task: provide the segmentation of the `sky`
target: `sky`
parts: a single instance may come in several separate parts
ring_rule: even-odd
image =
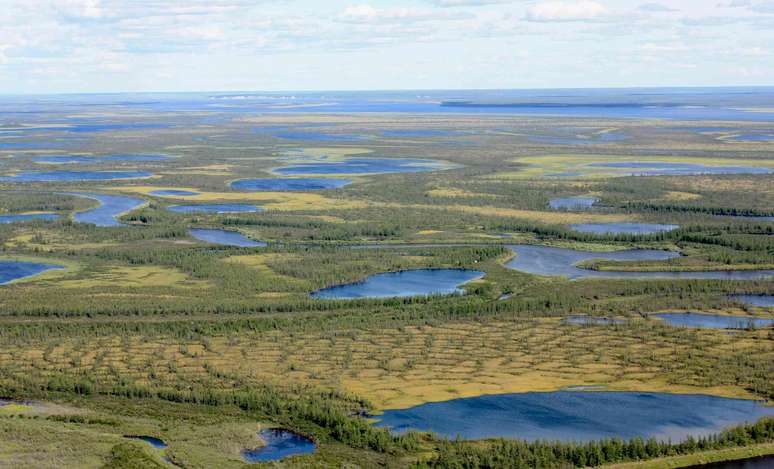
[[[278,0],[0,0],[0,94],[81,92],[291,90],[472,89],[773,85],[774,72],[774,0]]]

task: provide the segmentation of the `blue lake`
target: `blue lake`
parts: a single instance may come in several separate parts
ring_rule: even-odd
[[[273,170],[274,173],[285,175],[345,174],[376,174],[399,173],[412,173],[442,169],[443,165],[437,161],[424,159],[364,158],[348,158],[343,160],[319,161],[307,163],[296,163]]]
[[[0,182],[66,182],[96,180],[107,180],[124,179],[141,178],[150,176],[153,174],[142,171],[63,171],[33,172],[30,171],[26,172],[20,172],[12,176],[8,176],[0,177]]]
[[[508,268],[537,275],[552,276],[563,276],[573,279],[592,277],[615,278],[641,278],[710,279],[742,280],[759,279],[774,277],[774,270],[726,271],[691,272],[687,271],[679,272],[670,271],[652,272],[600,271],[576,267],[575,264],[594,259],[620,261],[658,261],[676,258],[680,255],[675,252],[656,250],[632,250],[609,252],[591,252],[545,246],[527,245],[510,245],[509,247],[517,256],[504,265]]]
[[[148,193],[153,196],[172,197],[177,197],[192,196],[200,194],[198,192],[183,190],[155,190]]]
[[[556,210],[583,210],[590,209],[595,203],[599,202],[599,199],[594,197],[570,197],[568,198],[557,198],[549,200],[549,207]]]
[[[692,175],[715,174],[767,174],[772,173],[772,169],[763,167],[745,166],[710,166],[702,164],[692,163],[648,162],[614,162],[610,163],[592,163],[588,166],[594,167],[630,170],[616,173],[617,174],[623,174],[643,176],[674,175]]]
[[[370,276],[363,281],[321,289],[311,294],[312,297],[322,299],[388,298],[450,294],[465,292],[458,287],[464,284],[483,277],[485,273],[477,271],[462,269],[418,269],[395,272],[383,273]]]
[[[238,232],[214,229],[190,229],[189,232],[191,236],[199,240],[214,244],[238,247],[266,247],[266,243],[250,239]]]
[[[609,234],[623,234],[646,235],[676,230],[680,225],[639,223],[604,223],[602,224],[574,224],[569,226],[574,230],[580,232],[604,235]]]
[[[119,226],[122,224],[116,219],[121,215],[143,206],[146,202],[142,199],[124,196],[110,195],[91,193],[67,193],[70,195],[93,199],[99,201],[100,205],[96,208],[74,214],[74,220],[77,222],[94,224],[100,227],[108,227]]]
[[[231,183],[231,188],[246,191],[295,191],[335,189],[343,187],[353,182],[347,179],[313,178],[293,178],[287,179],[267,178],[261,179],[248,179],[238,180]]]
[[[0,285],[3,285],[19,279],[36,276],[49,270],[63,269],[64,267],[58,265],[8,260],[0,260]]]
[[[22,214],[0,215],[0,224],[5,224],[19,222],[38,220],[44,220],[48,221],[55,220],[59,218],[59,214],[47,213],[39,213],[37,214]]]
[[[126,435],[125,438],[138,440],[143,441],[148,443],[157,449],[164,449],[169,446],[161,439],[149,436],[144,436]]]
[[[774,415],[774,407],[767,407],[755,401],[698,395],[634,392],[608,392],[560,391],[489,395],[425,404],[407,409],[385,411],[377,424],[401,433],[410,429],[433,432],[450,438],[479,439],[500,437],[533,441],[537,440],[584,441],[615,437],[629,439],[636,437],[680,441],[691,435],[701,436],[717,432],[726,427],[757,420],[768,415]]]
[[[774,324],[774,319],[768,319],[751,317],[711,314],[686,312],[688,313],[677,312],[675,313],[662,313],[652,314],[651,316],[659,318],[669,325],[673,326],[682,327],[708,329],[736,329],[759,328],[768,327]]]
[[[735,300],[752,306],[774,308],[774,295],[731,295],[730,298]]]
[[[292,140],[320,141],[327,142],[356,142],[369,139],[368,136],[356,134],[335,134],[311,131],[285,131],[274,134],[274,136],[281,139]]]
[[[252,450],[244,450],[242,454],[245,460],[250,463],[257,462],[275,461],[286,457],[306,454],[310,454],[316,450],[316,446],[313,441],[305,437],[289,431],[281,429],[268,429],[260,431],[259,435],[266,445]]]
[[[179,213],[190,213],[203,212],[223,214],[228,213],[252,213],[264,211],[264,209],[254,205],[240,204],[215,204],[203,205],[180,205],[168,207],[168,210]]]

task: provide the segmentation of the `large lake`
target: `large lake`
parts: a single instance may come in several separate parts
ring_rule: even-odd
[[[335,189],[343,187],[353,182],[348,179],[318,178],[290,178],[286,179],[274,178],[260,178],[258,179],[244,179],[235,181],[230,184],[233,189],[247,191],[298,191]]]
[[[267,243],[253,240],[235,231],[231,231],[215,229],[190,229],[189,232],[191,236],[199,240],[214,244],[238,247],[266,247]]]
[[[436,161],[427,159],[387,158],[347,158],[341,160],[319,161],[304,163],[296,163],[278,168],[272,171],[282,175],[307,175],[330,174],[377,174],[400,173],[414,173],[442,169],[446,166]]]
[[[117,218],[121,215],[143,206],[146,202],[142,199],[124,196],[100,194],[94,193],[67,193],[70,195],[97,200],[101,204],[97,207],[86,211],[76,213],[73,217],[75,221],[83,223],[90,223],[102,227],[112,227],[121,225]]]
[[[705,271],[693,272],[689,271],[639,272],[613,271],[601,271],[579,268],[575,264],[594,259],[618,261],[655,261],[672,259],[679,257],[679,253],[667,251],[651,250],[632,250],[608,252],[590,252],[554,247],[530,245],[510,245],[509,248],[516,254],[515,258],[506,263],[506,267],[528,273],[547,276],[563,276],[573,279],[589,277],[622,278],[665,278],[688,279],[716,279],[739,280],[760,279],[774,277],[774,270],[720,271]]]
[[[151,173],[142,171],[54,171],[40,172],[24,171],[13,175],[0,177],[0,182],[66,182],[96,180],[108,180],[123,179],[142,178],[151,176]]]
[[[483,277],[485,273],[477,271],[464,269],[419,269],[395,272],[383,273],[370,276],[363,281],[322,289],[312,293],[312,297],[320,299],[347,299],[405,297],[460,293],[464,291],[458,287],[469,282]]]
[[[23,278],[32,277],[40,274],[49,270],[62,269],[65,267],[59,265],[9,260],[0,260],[0,286]]]
[[[385,411],[377,424],[401,432],[411,429],[433,432],[450,438],[479,439],[501,437],[533,441],[538,440],[584,441],[616,437],[626,439],[637,437],[679,441],[690,435],[701,436],[717,432],[726,427],[757,420],[762,417],[774,414],[774,407],[767,407],[755,401],[698,395],[634,392],[594,392],[560,391],[489,395],[425,404],[407,409]]]
[[[738,329],[759,328],[768,327],[774,325],[774,319],[769,319],[746,316],[739,316],[686,312],[677,312],[673,313],[658,313],[650,315],[662,320],[667,324],[671,326],[706,329]]]
[[[752,306],[765,307],[774,308],[774,295],[731,295],[730,298]]]

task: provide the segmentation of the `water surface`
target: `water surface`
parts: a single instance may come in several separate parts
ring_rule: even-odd
[[[712,175],[717,174],[769,174],[773,170],[765,167],[745,166],[712,166],[696,163],[651,162],[601,162],[599,163],[592,163],[588,166],[600,168],[622,169],[626,171],[616,172],[617,175],[653,176],[666,175],[704,175],[708,174]]]
[[[684,469],[769,469],[774,468],[774,455],[768,455],[766,456],[762,456],[732,461],[726,461],[690,466]]]
[[[231,188],[246,191],[298,191],[335,189],[343,187],[353,182],[347,179],[315,178],[290,178],[286,179],[272,178],[262,178],[260,179],[248,179],[238,180],[231,183]]]
[[[0,224],[7,224],[11,223],[28,221],[37,220],[44,220],[48,221],[55,220],[59,218],[59,214],[49,213],[39,213],[35,214],[20,214],[0,215]]]
[[[549,203],[550,208],[557,210],[583,210],[590,209],[595,203],[599,202],[599,199],[594,197],[570,197],[566,198],[555,198],[550,200]]]
[[[659,318],[669,325],[678,327],[682,327],[706,329],[747,329],[768,327],[774,325],[774,319],[767,319],[748,316],[738,316],[685,312],[676,312],[674,313],[662,313],[652,314],[651,316]]]
[[[204,204],[200,205],[177,205],[168,207],[168,210],[179,213],[194,213],[199,212],[223,214],[228,213],[252,213],[264,211],[264,209],[254,205],[242,204]]]
[[[619,261],[662,261],[679,257],[679,253],[669,251],[653,250],[631,250],[608,252],[592,252],[545,246],[527,245],[510,245],[509,248],[516,254],[515,258],[504,265],[508,268],[537,275],[552,276],[563,276],[573,279],[592,277],[617,278],[664,278],[687,279],[715,279],[738,280],[763,279],[774,277],[774,270],[708,271],[703,272],[679,271],[647,272],[603,271],[579,268],[575,264],[593,259]]]
[[[141,178],[148,177],[152,175],[151,173],[142,171],[54,171],[42,172],[24,171],[13,175],[0,177],[0,182],[70,182],[74,181],[107,180]]]
[[[73,217],[75,221],[83,223],[90,223],[100,227],[107,227],[120,226],[121,224],[118,220],[119,216],[136,209],[144,205],[145,201],[142,199],[124,196],[100,194],[94,193],[79,193],[68,193],[68,195],[93,199],[99,201],[99,206],[93,209],[81,212],[75,213]]]
[[[246,461],[252,463],[279,460],[286,457],[312,453],[317,449],[314,441],[290,431],[281,429],[267,429],[262,431],[258,434],[265,443],[265,445],[252,450],[245,450],[241,453]]]
[[[412,429],[432,432],[451,438],[477,439],[501,437],[533,441],[538,440],[585,441],[614,437],[629,439],[636,437],[680,441],[690,435],[701,436],[717,432],[728,426],[755,421],[764,416],[774,414],[774,409],[753,401],[701,395],[633,392],[591,392],[560,391],[489,395],[425,404],[407,409],[385,411],[378,425],[402,432]]]
[[[328,174],[377,174],[400,173],[412,173],[442,169],[444,165],[436,161],[427,159],[387,158],[348,158],[340,160],[320,161],[305,163],[297,163],[275,169],[273,172],[283,175],[305,175]]]
[[[172,197],[179,197],[199,195],[199,192],[183,190],[155,190],[148,193],[153,196]]]
[[[169,159],[169,157],[164,155],[142,154],[113,154],[115,155],[94,156],[72,155],[60,155],[44,156],[33,158],[33,162],[47,164],[78,164],[82,163],[87,164],[92,163],[96,164],[104,162],[129,161],[132,162],[155,162]]]
[[[157,449],[164,449],[168,447],[167,443],[160,439],[155,437],[139,435],[137,436],[133,435],[129,435],[125,438],[140,440],[148,443]]]
[[[235,231],[231,231],[215,229],[190,229],[189,233],[196,239],[214,244],[238,247],[264,247],[268,245],[263,242],[253,240]]]
[[[356,142],[366,140],[370,137],[357,134],[336,134],[311,131],[283,131],[274,134],[274,136],[281,139],[292,140],[318,141],[327,142]]]
[[[602,223],[596,224],[592,223],[586,224],[575,224],[569,225],[574,231],[604,235],[621,234],[646,235],[672,231],[680,227],[679,225],[642,223],[629,222],[627,223]]]
[[[313,298],[326,299],[386,298],[395,297],[405,297],[460,293],[465,291],[459,288],[463,284],[484,277],[484,272],[462,269],[418,269],[395,272],[383,273],[370,276],[363,281],[321,289],[311,294]]]
[[[774,308],[774,295],[731,295],[730,298],[752,306]]]
[[[59,265],[39,263],[8,260],[0,260],[0,285],[4,285],[17,280],[38,275],[49,270],[63,269],[64,267]]]

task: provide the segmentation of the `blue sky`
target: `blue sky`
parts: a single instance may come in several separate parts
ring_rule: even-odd
[[[0,93],[146,91],[393,89],[771,85],[774,74],[774,0],[398,0],[394,1],[360,0],[3,0],[0,21]]]

